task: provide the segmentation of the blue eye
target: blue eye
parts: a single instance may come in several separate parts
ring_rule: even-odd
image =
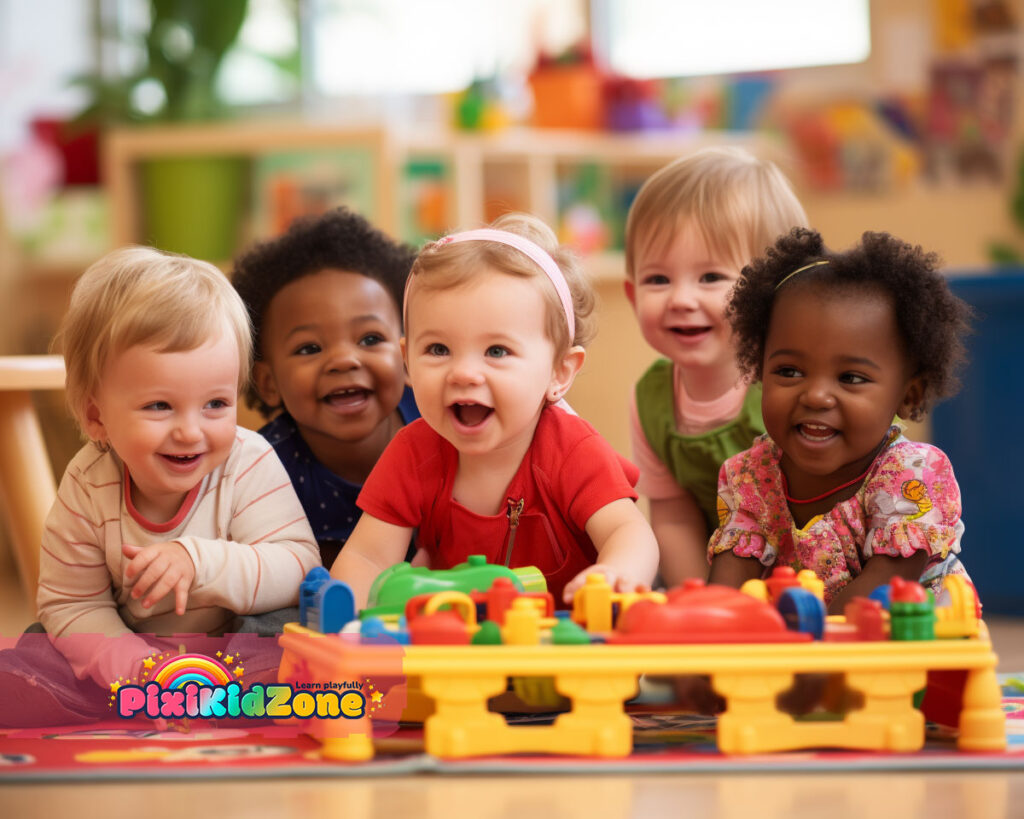
[[[148,404],[143,407],[144,410],[157,411],[169,411],[171,408],[170,404],[164,401],[155,401]]]
[[[486,355],[487,357],[498,358],[502,358],[511,354],[507,347],[500,345],[493,345],[487,348]]]
[[[228,408],[231,406],[231,402],[227,400],[218,398],[219,399],[213,399],[206,404],[206,408],[216,410]]]

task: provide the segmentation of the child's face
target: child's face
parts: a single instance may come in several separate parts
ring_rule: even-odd
[[[292,281],[272,298],[264,318],[260,341],[263,359],[255,365],[255,380],[261,396],[269,406],[284,405],[315,454],[328,449],[337,441],[358,443],[389,427],[389,422],[400,401],[406,381],[400,347],[400,318],[392,298],[378,281],[360,274],[329,269]],[[381,451],[391,436],[385,436],[380,445]]]
[[[735,260],[723,258],[709,249],[700,231],[691,223],[684,223],[668,242],[649,243],[637,253],[634,279],[625,281],[626,294],[636,313],[643,336],[653,348],[680,366],[690,368],[716,368],[733,365],[734,356],[730,326],[723,315],[732,289],[740,276],[740,267]]]
[[[179,352],[161,352],[151,346],[135,345],[112,357],[103,369],[100,386],[86,406],[86,431],[92,439],[108,442],[130,471],[133,503],[142,514],[155,521],[166,520],[176,512],[188,491],[227,459],[235,438],[239,366],[239,353],[234,335],[227,330],[194,350]]]
[[[412,292],[405,348],[411,383],[424,420],[465,456],[502,451],[521,456],[527,451],[544,404],[568,388],[564,366],[555,367],[555,347],[545,334],[545,303],[535,281],[483,269],[471,283],[446,290]]]
[[[762,409],[767,431],[783,452],[782,466],[794,497],[813,497],[861,474],[874,458],[896,414],[906,415],[921,398],[921,379],[911,375],[901,349],[901,341],[890,301],[879,293],[845,290],[830,295],[822,286],[795,286],[782,289],[775,302],[765,348]]]

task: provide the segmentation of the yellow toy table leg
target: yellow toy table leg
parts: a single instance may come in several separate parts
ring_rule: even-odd
[[[1001,705],[1001,691],[993,668],[969,670],[964,689],[962,710],[960,716],[958,747],[962,750],[973,751],[996,751],[1006,749],[1005,719]]]
[[[792,685],[794,677],[793,673],[780,673],[774,674],[762,672],[757,674],[721,673],[712,675],[713,688],[727,701],[726,711],[718,718],[717,740],[719,749],[724,753],[737,754],[775,750],[779,748],[778,740],[790,734],[793,722],[791,717],[778,711],[776,705],[776,697]]]
[[[487,712],[487,700],[506,689],[506,676],[502,674],[423,675],[424,692],[435,699],[436,712],[426,722],[424,732],[427,752],[442,758],[451,758],[506,753],[534,752],[612,757],[626,757],[632,749],[632,723],[623,710],[623,702],[637,690],[635,673],[605,674],[556,674],[556,689],[572,700],[572,712],[560,715],[551,726],[510,726],[501,715]]]
[[[370,760],[374,755],[373,739],[365,734],[350,734],[343,737],[322,737],[322,756],[327,759],[356,762]]]
[[[864,698],[863,707],[846,715],[844,722],[848,729],[848,741],[841,747],[849,747],[900,752],[918,751],[924,745],[924,717],[913,705],[913,694],[925,686],[926,676],[925,671],[903,671],[899,672],[867,672],[846,674],[849,687],[860,692]]]
[[[637,679],[635,674],[606,674],[600,676],[563,674],[556,678],[556,688],[573,702],[571,712],[559,716],[552,729],[565,739],[564,752],[607,757],[624,757],[629,755],[633,747],[632,721],[623,711],[624,701],[637,693]]]
[[[496,741],[510,729],[503,717],[488,711],[487,700],[506,690],[506,675],[492,674],[449,676],[442,674],[422,675],[423,693],[434,699],[435,711],[424,723],[424,738],[427,752],[442,758],[454,758],[503,752],[504,748]]]

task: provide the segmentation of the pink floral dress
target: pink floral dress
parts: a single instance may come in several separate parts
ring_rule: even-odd
[[[780,467],[781,451],[768,435],[760,436],[749,449],[727,460],[720,469],[718,488],[719,525],[708,545],[709,558],[729,550],[740,556],[757,558],[766,568],[777,565],[812,569],[825,585],[825,603],[861,572],[864,561],[876,554],[909,557],[917,550],[924,550],[931,556],[920,581],[940,599],[943,579],[949,574],[967,575],[958,557],[962,532],[960,492],[947,456],[934,446],[907,440],[895,424],[858,493],[797,528],[784,497]]]

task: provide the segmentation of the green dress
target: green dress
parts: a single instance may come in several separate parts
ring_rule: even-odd
[[[718,527],[717,504],[717,484],[720,467],[725,460],[749,448],[757,437],[765,432],[761,409],[761,384],[754,384],[748,389],[741,411],[735,419],[706,433],[691,436],[679,433],[676,427],[672,361],[660,359],[653,363],[636,385],[636,403],[640,425],[651,448],[673,475],[678,484],[693,494],[704,515],[710,533]]]

